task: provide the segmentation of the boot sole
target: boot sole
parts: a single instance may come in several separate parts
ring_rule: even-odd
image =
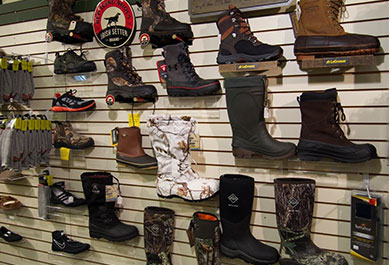
[[[98,239],[103,238],[109,241],[116,242],[120,242],[133,239],[134,238],[138,236],[139,236],[139,234],[138,232],[133,234],[120,237],[117,238],[111,237],[102,233],[98,232],[90,231],[90,237],[92,238],[96,238]]]
[[[236,63],[241,62],[258,62],[265,61],[276,60],[281,57],[283,53],[281,53],[277,50],[273,53],[257,55],[252,55],[239,53],[235,55],[224,55],[218,54],[217,61],[218,64]]]
[[[279,260],[277,259],[273,261],[269,261],[256,259],[249,256],[245,253],[240,250],[232,250],[226,247],[222,244],[220,246],[220,250],[223,255],[228,257],[231,258],[240,258],[249,263],[256,264],[274,264]]]
[[[347,51],[317,51],[315,52],[311,51],[305,52],[304,50],[294,51],[295,54],[298,60],[301,60],[297,57],[303,56],[313,55],[317,55],[326,56],[324,55],[331,56],[347,56],[364,55],[368,55],[373,54],[379,52],[379,48],[371,48],[367,49],[362,49]]]
[[[60,148],[64,147],[70,149],[77,150],[84,149],[95,146],[93,145],[84,145],[79,147],[75,147],[69,144],[62,144],[54,142],[56,143],[53,144],[55,148]]]
[[[179,198],[187,202],[202,202],[210,199],[215,197],[219,192],[218,190],[216,193],[215,193],[211,196],[207,198],[199,200],[191,200],[181,197],[177,195],[173,195],[165,196],[158,193],[157,192],[158,197],[162,198],[167,199]]]
[[[319,142],[303,140],[300,140],[297,147],[297,155],[300,160],[305,161],[319,161],[323,158],[330,158],[336,161],[340,162],[351,163],[355,163],[364,162],[371,159],[376,158],[369,155],[362,157],[353,159],[353,152],[346,153],[345,148],[349,147],[343,147],[331,145]]]
[[[116,161],[119,163],[132,166],[136,168],[148,170],[146,169],[153,169],[157,168],[157,164],[142,164],[132,163],[128,161],[119,159],[117,157]]]
[[[286,159],[295,156],[296,152],[295,148],[294,150],[293,148],[291,151],[286,154],[279,156],[271,156],[255,152],[246,149],[240,148],[233,148],[233,156],[237,158],[240,158],[251,159],[263,157],[267,159],[275,160],[280,159]]]
[[[188,97],[195,96],[203,96],[210,95],[214,94],[221,89],[220,84],[219,82],[213,82],[213,83],[202,86],[196,87],[172,86],[168,86],[167,84],[167,90],[168,96],[175,97],[179,97],[190,96]]]
[[[59,106],[55,106],[51,107],[51,111],[56,112],[75,112],[91,110],[95,108],[96,107],[96,103],[91,103],[90,105],[80,108],[71,108]]]

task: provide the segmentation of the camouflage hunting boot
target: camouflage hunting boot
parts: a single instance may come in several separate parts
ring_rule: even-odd
[[[66,121],[62,122],[58,121],[55,128],[54,135],[54,147],[57,148],[65,147],[71,149],[83,149],[94,146],[94,140],[90,137],[86,137],[81,135],[74,130],[70,122]]]
[[[218,64],[244,62],[275,60],[282,56],[283,52],[280,46],[273,46],[260,42],[251,30],[247,18],[246,20],[241,11],[233,5],[229,5],[229,9],[218,18],[217,24],[221,37],[221,41],[217,61]]]
[[[172,265],[171,258],[172,246],[173,242],[174,226],[174,211],[170,209],[158,207],[146,207],[144,211],[144,245],[146,253],[147,261],[147,265]]]
[[[297,36],[294,47],[294,52],[296,56],[305,55],[348,55],[371,54],[379,51],[380,45],[378,38],[369,35],[355,34],[345,32],[344,28],[340,24],[339,20],[346,8],[343,0],[319,0],[315,1],[309,0],[299,0],[297,6]]]
[[[281,240],[280,253],[281,257],[279,261],[281,265],[346,265],[348,264],[346,260],[342,255],[323,250],[317,247],[311,240],[310,235],[314,205],[315,187],[315,181],[311,179],[295,178],[279,178],[274,180],[275,199],[277,224]]]
[[[76,0],[48,0],[49,6],[49,13],[47,25],[47,30],[48,32],[46,36],[48,42],[53,40],[71,44],[76,43],[91,42],[94,35],[92,25],[91,23],[84,22],[80,16],[74,14],[72,8]]]
[[[166,198],[178,197],[190,201],[198,201],[208,199],[216,194],[219,189],[219,181],[214,179],[201,178],[191,167],[191,160],[189,142],[190,134],[196,132],[196,120],[190,117],[181,117],[166,115],[150,115],[147,123],[150,133],[150,137],[153,149],[155,153],[158,162],[157,191],[158,196]]]
[[[69,48],[63,55],[59,55],[58,51],[56,54],[56,58],[54,64],[54,73],[57,74],[78,73],[87,72],[91,72],[96,70],[96,64],[92,61],[88,61],[85,56],[85,53],[83,52],[79,55],[74,52],[75,51]]]
[[[132,64],[132,54],[129,46],[126,46],[119,49],[109,52],[105,55],[105,62],[104,62],[108,76],[108,89],[106,95],[106,104],[111,105],[116,101],[123,103],[128,103],[148,101],[155,102],[157,96],[157,92],[155,87],[151,85],[145,85],[141,78]]]
[[[218,219],[216,215],[210,213],[200,212],[195,212],[191,221],[189,227],[187,231],[190,243],[191,246],[195,246],[196,255],[197,257],[198,265],[217,265],[221,264],[220,259],[219,243],[220,243],[221,232]]]
[[[192,43],[193,33],[189,24],[184,23],[180,22],[173,18],[166,12],[165,8],[165,4],[164,0],[142,0],[142,17],[140,39],[139,37],[142,46],[145,46],[150,43],[155,47],[162,47],[166,45],[173,44],[183,41],[191,45]]]

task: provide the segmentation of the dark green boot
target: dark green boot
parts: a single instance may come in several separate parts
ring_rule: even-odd
[[[281,241],[280,253],[281,257],[279,261],[280,265],[347,265],[348,263],[342,255],[323,250],[317,247],[311,240],[310,235],[314,205],[315,181],[311,179],[295,178],[279,178],[274,180],[276,211],[276,216],[279,233]]]
[[[220,265],[220,257],[219,246],[221,234],[219,223],[219,221],[216,215],[210,213],[200,212],[195,212],[193,215],[193,220],[191,220],[189,228],[187,232],[189,237],[190,243],[191,246],[195,246],[195,248],[197,259],[199,265]]]
[[[146,207],[144,211],[144,245],[146,253],[147,261],[147,265],[172,265],[171,258],[171,254],[173,241],[174,223],[174,211],[170,209],[158,207]]]

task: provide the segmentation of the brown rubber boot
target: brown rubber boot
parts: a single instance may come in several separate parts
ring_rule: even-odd
[[[345,32],[344,28],[340,24],[339,19],[345,11],[344,0],[302,0],[297,4],[298,16],[298,27],[297,38],[295,42],[294,51],[295,55],[349,55],[372,54],[379,51],[380,45],[379,41],[376,37],[367,35],[355,34]]]
[[[337,102],[337,93],[336,89],[329,89],[322,92],[306,92],[301,95],[298,100],[300,104],[302,123],[300,137],[297,149],[297,155],[302,160],[319,160],[323,157],[328,157],[340,162],[362,162],[377,157],[376,148],[370,144],[355,144],[348,140],[339,125],[340,119],[344,122],[345,116],[341,104]]]
[[[90,137],[83,136],[76,132],[73,128],[70,122],[57,122],[56,125],[54,136],[54,147],[57,148],[65,147],[71,149],[83,149],[94,146],[94,140]]]
[[[142,147],[142,137],[140,133],[140,128],[133,126],[134,127],[118,128],[119,133],[117,150],[116,161],[133,166],[137,168],[157,168],[157,160],[153,157],[150,156],[145,153]]]

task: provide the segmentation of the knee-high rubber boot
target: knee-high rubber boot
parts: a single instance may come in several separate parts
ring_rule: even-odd
[[[263,156],[272,159],[282,159],[294,156],[296,148],[293,143],[281,142],[274,139],[269,133],[265,125],[264,112],[264,108],[268,101],[266,87],[266,76],[250,76],[248,77],[243,77],[227,78],[225,81],[226,97],[228,113],[233,133],[233,140],[232,144],[233,150],[233,155],[238,158],[253,158],[259,156]]]
[[[279,263],[282,265],[348,265],[347,261],[342,255],[323,250],[317,247],[311,240],[310,235],[314,205],[315,185],[315,181],[311,179],[295,178],[279,178],[274,180],[276,214],[277,224],[281,241],[280,253],[281,257]]]
[[[146,207],[144,211],[144,245],[146,253],[147,261],[147,265],[172,265],[171,258],[171,254],[173,241],[174,225],[174,211],[170,209],[166,208],[158,207]]]
[[[277,262],[279,258],[278,253],[276,249],[260,242],[253,236],[250,230],[250,222],[252,210],[254,193],[254,179],[250,176],[230,174],[220,176],[220,213],[223,233],[222,234],[220,250],[223,255],[232,258],[240,258],[248,262],[258,264],[273,264]]]
[[[131,239],[138,236],[138,229],[134,226],[122,223],[118,218],[115,211],[115,201],[111,202],[106,202],[106,191],[108,187],[113,185],[113,177],[110,173],[104,172],[84,172],[81,176],[82,183],[86,201],[88,206],[89,214],[89,233],[92,238],[104,238],[110,241],[123,241]]]

